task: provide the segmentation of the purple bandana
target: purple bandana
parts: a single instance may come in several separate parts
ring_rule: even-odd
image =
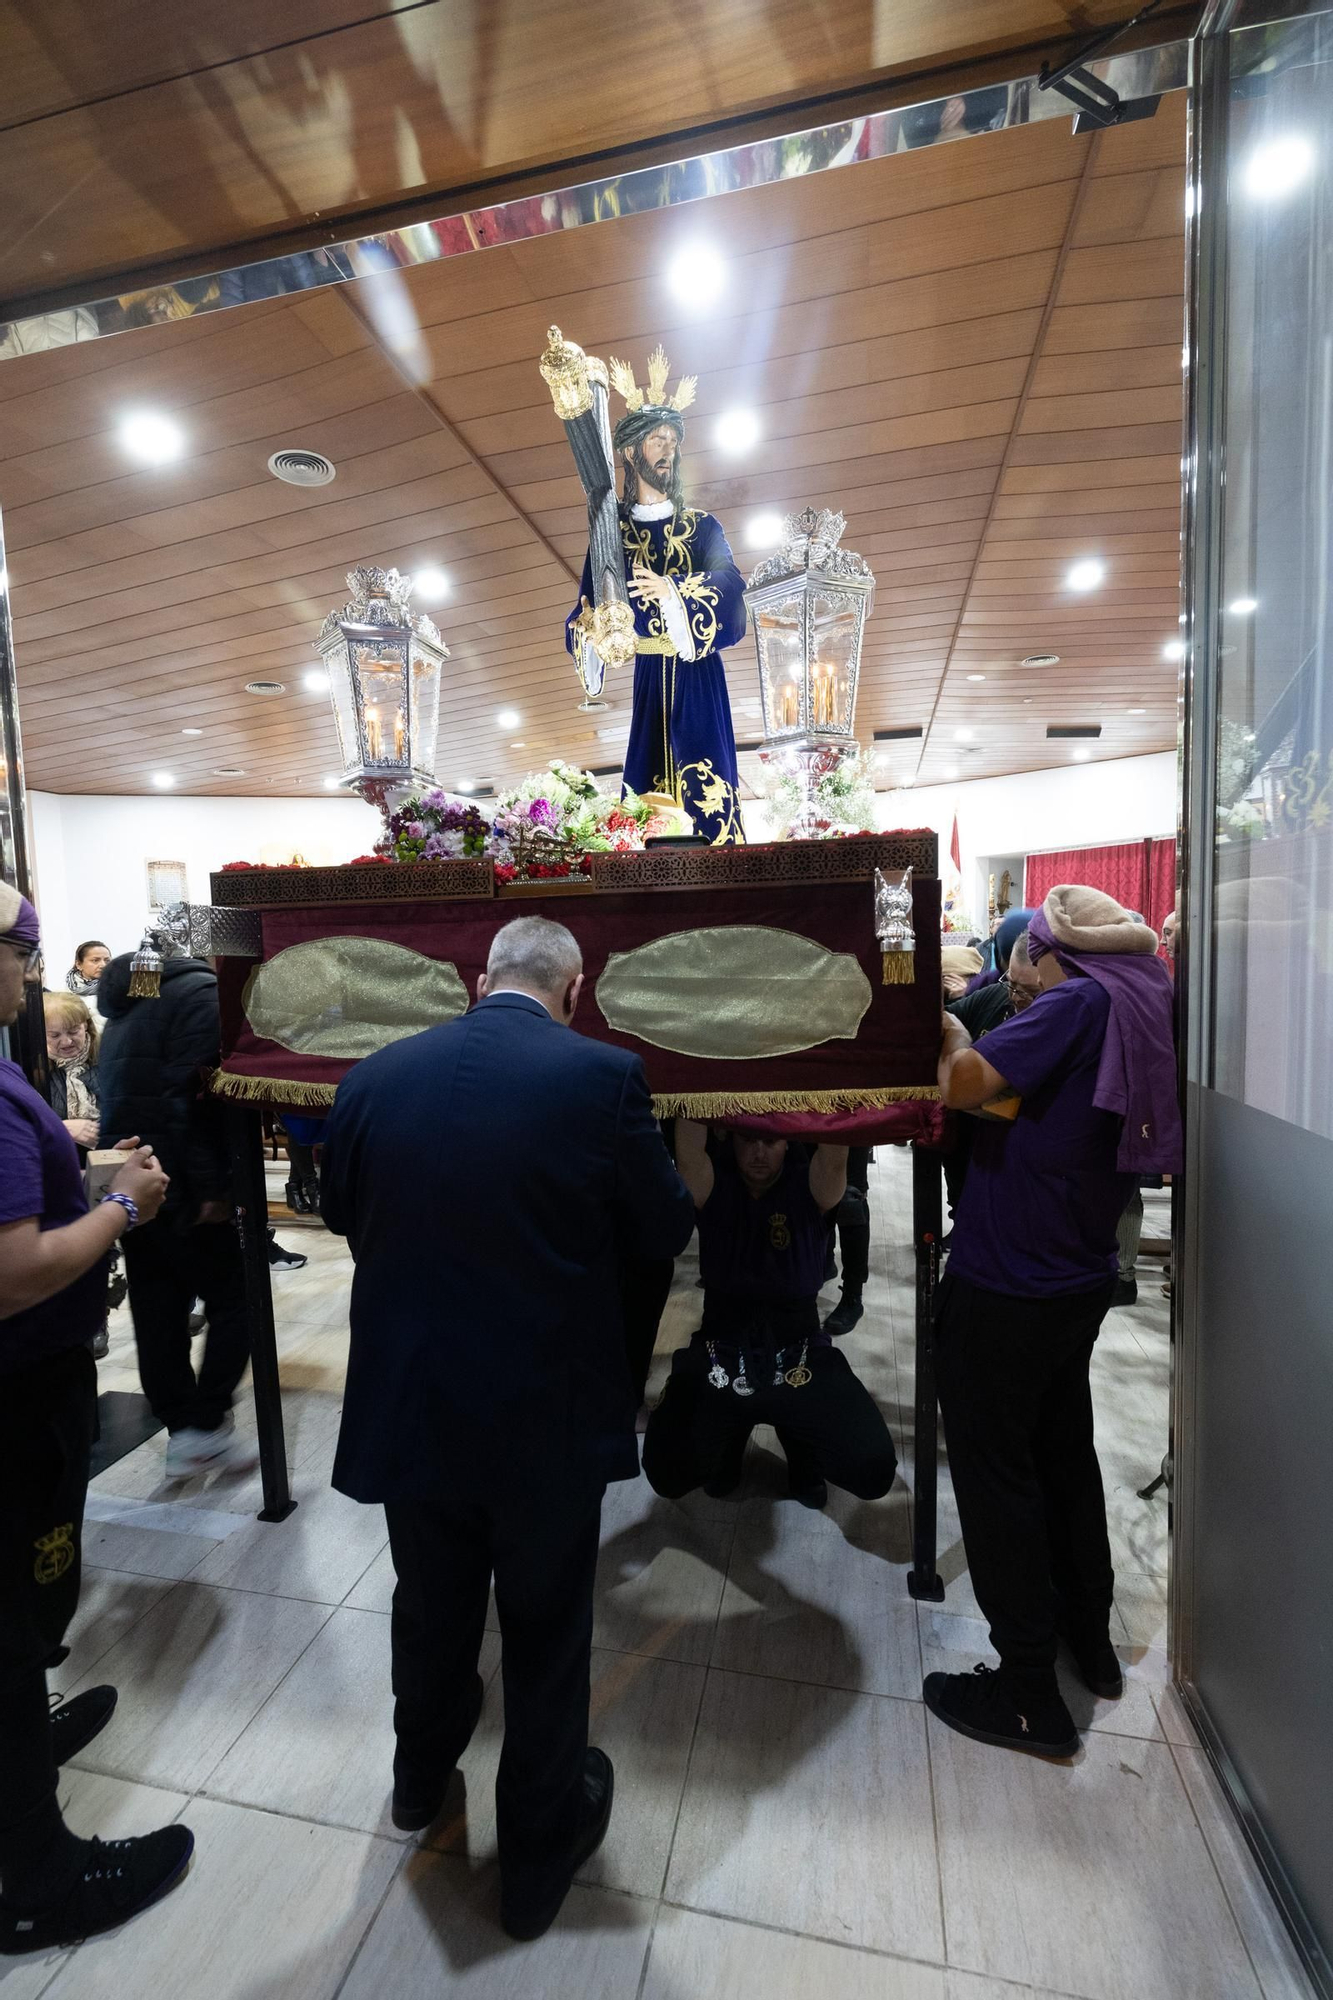
[[[6,940],[21,947],[32,949],[40,945],[40,932],[38,916],[34,906],[27,898],[20,895],[18,899],[18,909],[11,926],[2,934]]]

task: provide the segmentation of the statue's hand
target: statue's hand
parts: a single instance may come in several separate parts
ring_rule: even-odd
[[[653,604],[660,608],[664,608],[669,599],[670,587],[667,580],[646,567],[642,562],[636,562],[633,567],[633,579],[629,586],[629,593],[644,605]]]

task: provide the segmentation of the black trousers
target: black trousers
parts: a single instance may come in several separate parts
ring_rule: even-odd
[[[762,1369],[749,1359],[745,1370],[755,1394],[743,1399],[729,1386],[719,1390],[707,1380],[713,1362],[701,1342],[677,1351],[664,1395],[650,1418],[643,1445],[643,1469],[655,1492],[673,1499],[703,1484],[726,1479],[738,1464],[754,1425],[773,1425],[797,1482],[818,1476],[863,1498],[879,1498],[889,1491],[896,1471],[896,1456],[888,1428],[876,1404],[840,1351],[829,1347],[812,1348],[806,1357],[812,1380],[803,1387],[774,1386],[772,1365]],[[728,1372],[734,1375],[733,1355],[718,1348]],[[798,1350],[785,1350],[790,1367]]]
[[[65,1633],[77,1607],[81,1568],[80,1545],[96,1405],[96,1366],[86,1346],[77,1346],[0,1380],[0,1891],[16,1858],[27,1858],[39,1809],[54,1810],[57,1777],[52,1750],[44,1668],[60,1658]]]
[[[169,1219],[160,1218],[122,1238],[143,1391],[157,1417],[173,1432],[186,1428],[214,1431],[223,1421],[249,1358],[249,1335],[242,1261],[238,1233],[231,1222],[201,1225],[178,1232]],[[189,1314],[196,1295],[203,1300],[208,1322],[203,1359],[197,1381],[192,1364]]]
[[[620,1290],[626,1348],[637,1407],[643,1403],[658,1331],[674,1276],[674,1259],[648,1259],[634,1253],[625,1252],[620,1255]]]
[[[557,1481],[537,1499],[510,1494],[470,1500],[388,1503],[385,1510],[396,1577],[391,1626],[396,1738],[395,1775],[419,1776],[428,1785],[444,1779],[464,1746],[492,1575],[502,1636],[505,1733],[496,1784],[497,1830],[502,1874],[540,1885],[578,1829],[588,1729],[593,1598],[603,1485],[581,1482],[563,1490]]]
[[[1018,1298],[989,1291],[947,1274],[941,1286],[935,1338],[938,1391],[971,1580],[1002,1664],[1018,1671],[1047,1671],[1055,1665],[1057,1606],[1075,1631],[1104,1635],[1111,1611],[1114,1583],[1101,1475],[1095,1447],[1089,1365],[1097,1334],[1110,1302],[1113,1280],[1089,1292],[1045,1298]]]

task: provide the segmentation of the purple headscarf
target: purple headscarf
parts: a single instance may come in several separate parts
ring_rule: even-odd
[[[1067,971],[1094,979],[1109,996],[1110,1014],[1093,1097],[1095,1107],[1119,1115],[1123,1122],[1117,1157],[1118,1171],[1145,1176],[1179,1172],[1183,1164],[1183,1136],[1179,1112],[1173,1028],[1173,990],[1170,974],[1160,958],[1146,953],[1076,951],[1056,940],[1043,910],[1033,914],[1028,924],[1029,954],[1034,963],[1051,950]]]
[[[7,941],[28,949],[35,949],[40,943],[40,930],[37,912],[31,902],[10,885],[0,881],[0,925],[4,926],[0,934]]]

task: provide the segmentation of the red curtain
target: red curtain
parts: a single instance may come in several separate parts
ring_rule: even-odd
[[[1140,912],[1150,927],[1159,932],[1175,901],[1176,841],[1168,838],[1033,854],[1026,858],[1024,900],[1029,907],[1038,908],[1053,885],[1073,883],[1100,889],[1128,908]]]

